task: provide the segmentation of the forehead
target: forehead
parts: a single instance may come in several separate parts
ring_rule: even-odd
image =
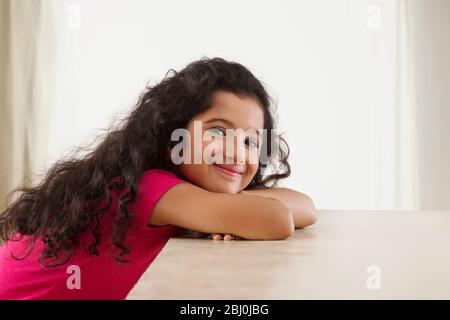
[[[230,92],[222,91],[218,91],[213,94],[211,101],[211,107],[199,117],[199,120],[207,121],[215,118],[219,118],[227,120],[233,123],[236,128],[249,129],[249,128],[262,129],[264,124],[264,113],[258,99],[244,96],[238,96]]]

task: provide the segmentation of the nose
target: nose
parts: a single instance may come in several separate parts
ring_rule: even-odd
[[[231,164],[245,164],[246,162],[245,135],[241,133],[237,130],[234,135],[227,136],[225,152],[226,163]]]

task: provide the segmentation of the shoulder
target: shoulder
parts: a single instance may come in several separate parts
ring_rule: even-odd
[[[165,193],[174,186],[181,183],[189,183],[173,173],[165,170],[157,169],[151,169],[143,172],[138,182],[138,187],[136,200],[134,202],[133,210],[140,221],[140,224],[147,225],[149,215],[156,204]]]
[[[187,182],[172,172],[160,169],[149,169],[143,173],[139,181],[139,187],[148,187],[149,185],[155,187],[161,186],[162,187],[173,184]]]

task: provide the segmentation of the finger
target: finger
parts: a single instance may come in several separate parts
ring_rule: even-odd
[[[221,240],[222,238],[223,237],[219,234],[214,234],[213,236],[213,240]]]
[[[224,237],[224,238],[225,241],[229,241],[233,240],[233,239],[232,235],[228,234],[227,233]]]

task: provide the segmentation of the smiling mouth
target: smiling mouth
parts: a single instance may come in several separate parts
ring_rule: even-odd
[[[231,166],[222,165],[218,164],[213,164],[214,167],[220,171],[220,172],[233,177],[238,177],[243,175],[243,171]]]

